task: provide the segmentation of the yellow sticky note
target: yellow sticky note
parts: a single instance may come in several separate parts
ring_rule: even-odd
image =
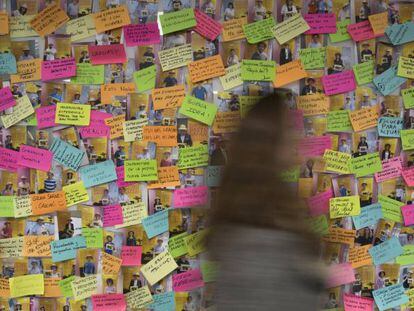
[[[193,52],[191,44],[186,44],[180,46],[164,50],[159,51],[158,54],[160,60],[161,66],[163,71],[166,71],[174,69],[185,66],[193,60]]]
[[[89,125],[90,121],[90,115],[91,107],[90,105],[66,103],[58,103],[57,105],[55,119],[55,123],[60,124],[72,125],[85,126]]]
[[[76,277],[74,281],[72,281],[71,285],[74,298],[75,301],[77,301],[88,298],[95,294],[97,294],[97,276],[95,275],[90,275],[92,276],[82,277]]]
[[[409,78],[410,79],[414,79],[414,59],[407,57],[400,56],[398,62],[398,68],[397,75],[401,77]]]
[[[43,274],[31,274],[33,275],[28,275],[13,277],[9,279],[10,290],[10,294],[11,298],[33,295],[44,295],[44,278]]]
[[[234,65],[230,66],[225,69],[226,74],[224,76],[220,77],[219,78],[223,87],[224,90],[228,90],[234,88],[243,84],[243,82],[241,78],[241,63],[239,63]]]
[[[275,37],[279,43],[282,44],[298,36],[306,31],[310,29],[310,28],[306,21],[305,21],[300,13],[299,13],[280,23],[276,24],[272,30]]]
[[[303,111],[303,116],[311,116],[325,114],[329,112],[330,107],[330,103],[329,96],[322,94],[311,94],[309,95],[297,96],[297,101],[298,109]]]
[[[149,119],[146,118],[142,119],[138,119],[125,121],[123,124],[123,131],[124,141],[127,142],[132,142],[138,140],[142,140],[143,138],[143,127],[148,124],[148,120]]]
[[[148,306],[148,304],[152,303],[153,299],[150,291],[147,285],[142,287],[137,289],[129,292],[125,295],[126,302],[128,307],[132,309],[142,309]]]
[[[344,197],[339,197],[331,198],[329,201],[330,217],[331,219],[349,216],[355,216],[360,214],[360,200],[359,196],[346,196]]]
[[[381,13],[370,15],[368,17],[371,27],[373,31],[376,36],[384,34],[385,30],[388,26],[388,12],[386,11]]]
[[[323,158],[325,161],[325,170],[328,171],[336,172],[344,174],[350,173],[349,164],[349,160],[351,159],[351,155],[346,153],[341,152],[332,150],[325,150],[325,152]]]
[[[65,193],[66,200],[66,204],[68,207],[79,203],[89,201],[89,196],[88,192],[84,186],[83,180],[78,182],[74,183],[63,187],[62,189]]]
[[[96,13],[93,15],[97,33],[101,33],[109,30],[122,27],[131,23],[129,14],[128,9],[126,5],[121,5],[116,7]]]
[[[93,15],[90,14],[85,16],[68,21],[66,25],[66,33],[70,35],[71,35],[71,40],[72,42],[84,39],[92,36],[96,34],[96,31],[94,22]]]
[[[34,30],[30,25],[30,21],[34,18],[34,15],[21,15],[23,16],[14,17],[10,17],[9,23],[10,31],[10,35],[11,39],[37,36],[37,34]]]
[[[25,96],[19,98],[16,100],[17,104],[13,107],[13,112],[10,114],[3,115],[2,114],[1,119],[5,128],[8,128],[33,114],[35,112],[31,103],[30,100],[27,95],[23,95]]]
[[[29,195],[24,195],[22,196],[16,196],[14,199],[14,217],[17,218],[26,217],[30,215],[32,215],[32,211],[31,198]]]
[[[22,255],[24,241],[24,237],[14,237],[16,238],[12,238],[0,239],[0,258],[21,257]]]
[[[173,271],[178,267],[174,259],[168,251],[164,251],[158,255],[153,259],[149,262],[141,267],[141,271],[144,276],[151,286],[153,285]]]
[[[146,204],[143,202],[139,202],[135,203],[130,203],[124,204],[122,205],[123,223],[122,225],[118,225],[114,226],[117,228],[120,228],[138,224],[141,224],[143,218],[144,218],[148,216],[148,212]]]
[[[16,83],[41,80],[41,66],[42,60],[37,58],[38,59],[26,60],[18,61],[17,64],[17,74],[14,74],[10,75],[11,83]]]
[[[190,235],[184,239],[187,246],[189,256],[194,256],[206,250],[206,242],[208,231],[208,230],[204,229],[206,230],[202,230]]]

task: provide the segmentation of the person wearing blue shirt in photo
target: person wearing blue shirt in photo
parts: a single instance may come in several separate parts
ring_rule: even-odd
[[[116,166],[123,166],[124,164],[125,157],[124,146],[120,145],[119,144],[118,149],[115,153],[114,156],[116,164]]]
[[[86,262],[85,262],[83,271],[86,276],[89,275],[95,274],[95,264],[91,261],[93,260],[93,256],[89,255],[87,256],[86,257]]]
[[[115,247],[115,244],[112,242],[113,240],[112,236],[109,236],[109,234],[106,238],[106,242],[104,244],[104,251],[108,254],[112,255],[114,251]]]
[[[206,100],[207,95],[207,91],[201,84],[197,84],[193,89],[191,95],[201,100]]]

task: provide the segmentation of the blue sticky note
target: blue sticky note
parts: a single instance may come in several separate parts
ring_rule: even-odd
[[[167,292],[160,294],[152,295],[153,301],[148,307],[149,308],[154,311],[174,311],[176,310],[175,305],[175,293],[171,291],[172,292]]]
[[[400,45],[409,42],[414,41],[414,23],[412,22],[407,22],[403,24],[394,24],[386,28],[385,33],[386,34],[393,45]]]
[[[224,170],[224,166],[208,166],[207,169],[207,186],[210,187],[216,187],[220,186],[220,182],[222,177],[222,174]]]
[[[359,215],[355,216],[352,216],[353,222],[356,230],[358,230],[365,227],[373,225],[376,225],[378,220],[382,218],[382,213],[381,204],[377,203],[362,207],[361,206],[361,211]]]
[[[59,262],[76,258],[77,249],[86,248],[86,239],[82,236],[76,236],[71,238],[53,241],[50,243],[51,247],[52,261],[55,262]]]
[[[141,220],[147,235],[149,239],[155,236],[165,232],[168,231],[169,227],[168,220],[168,210],[164,210],[156,213]]]
[[[403,128],[403,118],[397,117],[380,117],[378,121],[378,132],[379,136],[384,137],[399,138],[400,136],[400,132]]]
[[[397,76],[397,67],[396,65],[391,67],[387,70],[373,79],[374,84],[381,93],[385,96],[390,94],[404,83],[405,83],[407,79]]]
[[[379,289],[373,291],[372,293],[376,304],[381,311],[400,306],[400,305],[405,304],[409,301],[408,297],[405,293],[402,283],[389,286]]]
[[[16,60],[14,55],[10,53],[1,53],[0,56],[0,74],[16,74],[17,72],[17,67]]]
[[[85,152],[58,138],[54,138],[53,142],[49,150],[53,153],[53,159],[60,164],[64,166],[72,169],[77,171],[83,159]]]
[[[100,184],[107,183],[117,180],[117,176],[115,166],[112,160],[107,160],[97,164],[84,166],[79,169],[80,176],[82,181],[84,182],[84,186],[87,188],[93,187]]]
[[[404,250],[399,241],[397,237],[395,237],[395,236],[384,242],[369,249],[369,252],[372,258],[375,265],[379,265],[387,262],[392,260],[396,257],[402,254]]]

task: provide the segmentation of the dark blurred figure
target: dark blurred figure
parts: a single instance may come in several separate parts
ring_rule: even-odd
[[[283,183],[278,177],[281,172],[293,164],[294,155],[294,140],[289,135],[285,97],[281,95],[273,95],[262,100],[252,109],[241,125],[239,131],[233,138],[229,151],[229,155],[216,205],[214,205],[211,220],[212,229],[209,241],[209,248],[213,260],[217,260],[219,265],[215,293],[217,310],[284,310],[307,311],[318,310],[319,293],[323,290],[322,264],[318,261],[319,241],[308,228],[305,221],[305,211],[287,183]]]

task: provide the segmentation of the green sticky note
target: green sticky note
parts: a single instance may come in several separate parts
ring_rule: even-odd
[[[189,234],[185,232],[174,236],[170,238],[168,242],[170,254],[175,258],[179,257],[186,254],[187,252],[187,247],[185,243],[185,239]]]
[[[71,284],[75,279],[75,276],[70,276],[70,277],[63,279],[59,281],[59,285],[61,292],[64,297],[73,297],[73,294]]]
[[[157,160],[127,160],[124,167],[125,173],[125,181],[154,181],[158,180],[157,164]]]
[[[270,81],[270,82],[275,80],[276,72],[276,62],[272,61],[252,60],[243,60],[241,68],[241,79],[244,81]]]
[[[354,74],[358,85],[362,85],[364,84],[371,83],[374,77],[374,69],[375,65],[373,60],[369,60],[369,61],[354,65],[353,68]]]
[[[414,149],[414,129],[409,129],[405,130],[401,130],[400,133],[402,145],[402,149],[405,151],[406,150],[410,150]]]
[[[328,224],[327,219],[325,215],[319,215],[321,216],[311,217],[307,218],[307,221],[312,231],[319,235],[324,235],[328,234]]]
[[[161,24],[163,35],[194,27],[197,24],[195,19],[194,10],[191,8],[187,8],[178,11],[159,15],[159,19]]]
[[[378,203],[380,203],[383,216],[384,219],[393,221],[403,223],[403,217],[401,211],[401,207],[405,205],[404,203],[398,201],[383,195],[378,195]]]
[[[259,100],[263,98],[262,96],[239,96],[240,104],[240,111],[241,117],[245,117],[249,111],[250,111]]]
[[[203,123],[211,126],[215,118],[218,108],[215,104],[209,103],[192,96],[187,95],[184,100],[179,111],[179,113]]]
[[[300,168],[298,166],[282,171],[280,177],[283,182],[298,182],[299,177],[300,173]]]
[[[345,19],[345,20],[337,22],[336,26],[337,30],[337,32],[333,34],[329,34],[330,39],[332,43],[342,42],[351,39],[351,37],[347,31],[347,26],[351,23],[350,19]]]
[[[103,248],[103,229],[101,228],[82,228],[82,236],[85,237],[86,243],[86,247],[89,248]]]
[[[338,111],[332,111],[327,114],[327,131],[330,132],[343,132],[352,131],[352,126],[349,118],[349,114],[347,110],[340,110]]]
[[[28,126],[37,126],[37,119],[36,114],[32,114],[32,115],[26,118],[25,121],[26,121]]]
[[[14,217],[14,209],[15,203],[14,196],[0,196],[0,217]]]
[[[381,160],[378,153],[372,153],[370,154],[369,154],[353,158],[350,160],[349,164],[351,172],[355,174],[357,176],[355,177],[360,177],[376,173],[382,171],[382,165]]]
[[[273,32],[272,30],[275,25],[275,21],[273,17],[265,19],[253,23],[245,24],[243,26],[243,30],[247,40],[249,44],[255,44],[262,41],[269,40],[274,38]]]
[[[105,83],[104,79],[104,75],[105,69],[104,65],[97,65],[95,66],[89,63],[79,63],[75,66],[77,67],[76,74],[76,76],[71,78],[71,84],[79,84],[83,85],[90,84],[103,84]]]
[[[305,70],[317,69],[324,68],[325,64],[326,49],[327,48],[324,47],[320,48],[308,48],[299,50],[299,56],[302,64]]]
[[[401,256],[396,257],[396,263],[402,265],[409,265],[414,264],[414,245],[404,245],[403,248],[403,254],[399,255]]]
[[[153,65],[151,66],[146,68],[135,72],[133,74],[134,79],[138,92],[143,92],[155,88],[157,71],[156,72],[156,67],[157,66]]]
[[[407,109],[414,108],[414,87],[410,88],[401,90],[404,106]]]
[[[179,148],[178,165],[179,169],[193,168],[196,167],[207,166],[209,157],[208,152],[208,146],[203,144],[204,145],[200,145],[191,147]]]
[[[216,280],[216,278],[218,271],[218,262],[207,260],[202,260],[200,264],[201,272],[203,277],[203,281],[206,282],[212,282]]]

